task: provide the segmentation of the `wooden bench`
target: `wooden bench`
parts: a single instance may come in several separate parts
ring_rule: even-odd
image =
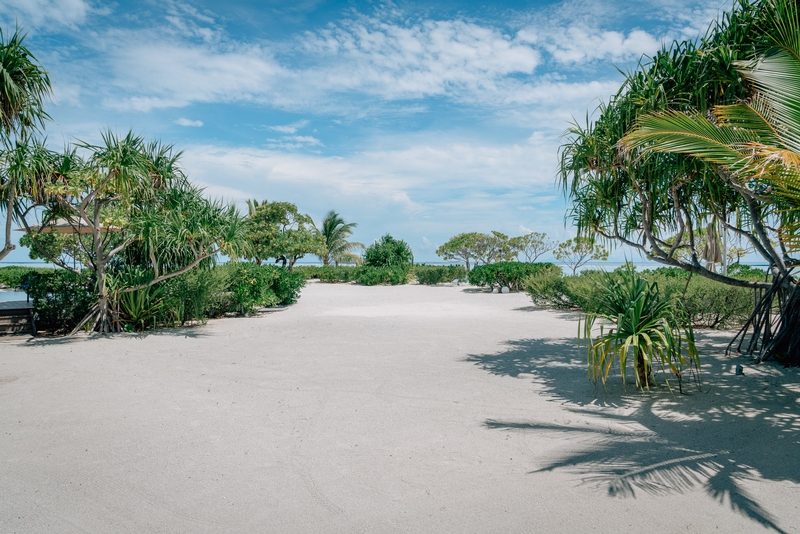
[[[33,307],[31,303],[24,301],[0,301],[0,335],[24,334],[36,336],[35,322],[33,314]]]

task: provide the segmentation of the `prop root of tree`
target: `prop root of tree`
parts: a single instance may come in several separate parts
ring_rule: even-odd
[[[89,330],[93,332],[104,333],[121,332],[122,330],[119,318],[119,313],[112,309],[108,300],[106,300],[103,307],[100,302],[94,306],[90,311],[71,332],[70,335],[74,335],[79,331],[87,324],[91,322],[92,326]]]
[[[783,275],[775,277],[771,287],[763,292],[757,302],[752,314],[728,346],[726,353],[734,351],[756,357],[759,361],[776,360],[788,365],[800,365],[800,285],[789,276]]]

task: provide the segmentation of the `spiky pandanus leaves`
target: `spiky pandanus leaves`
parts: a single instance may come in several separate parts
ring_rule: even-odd
[[[605,386],[612,367],[615,361],[619,363],[623,385],[626,384],[627,370],[629,359],[633,364],[636,380],[636,387],[649,389],[653,383],[652,370],[659,367],[669,388],[669,374],[677,380],[679,390],[682,391],[685,370],[697,375],[701,366],[690,323],[673,315],[673,300],[662,294],[655,282],[650,283],[630,269],[624,271],[617,277],[606,273],[602,284],[598,312],[587,315],[583,325],[582,338],[588,341],[588,376],[595,384],[599,378]],[[593,329],[598,320],[601,320],[599,336],[593,336]]]
[[[717,167],[719,174],[729,175],[730,184],[745,200],[753,233],[750,237],[756,249],[771,263],[775,278],[748,321],[738,335],[740,350],[748,330],[753,330],[748,350],[750,354],[761,346],[761,359],[776,357],[789,362],[800,362],[800,336],[793,327],[800,319],[800,297],[792,270],[800,262],[788,255],[800,251],[800,11],[794,0],[766,0],[763,4],[762,18],[755,24],[766,40],[766,46],[751,58],[734,62],[734,67],[755,90],[747,99],[733,104],[717,105],[704,114],[701,110],[673,111],[647,114],[639,117],[634,128],[621,140],[626,149],[638,151],[645,157],[649,154],[684,154]],[[779,249],[774,246],[767,229],[774,226]],[[777,301],[779,313],[771,318],[773,301]]]

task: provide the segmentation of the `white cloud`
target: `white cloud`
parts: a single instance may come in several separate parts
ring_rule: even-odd
[[[173,122],[181,126],[190,127],[202,127],[204,123],[199,120],[192,120],[181,117]]]
[[[30,26],[39,27],[59,27],[64,26],[73,28],[85,21],[88,15],[92,10],[88,2],[81,0],[4,0],[0,5],[0,12],[7,23],[17,22],[22,27]]]
[[[619,61],[635,59],[646,53],[654,53],[660,46],[660,40],[643,30],[634,30],[626,34],[616,31],[606,31],[583,25],[574,25],[567,27],[527,28],[520,31],[518,35],[520,41],[537,45],[549,53],[558,63],[582,63],[594,60],[606,60]]]
[[[499,79],[516,74],[531,75],[540,62],[539,52],[498,29],[460,20],[426,20],[413,24],[361,16],[318,32],[307,32],[304,44],[307,51],[321,58],[320,65],[310,69],[311,82],[339,91],[356,90],[378,95],[384,98],[411,98],[493,88]]]
[[[267,127],[271,130],[276,131],[281,133],[292,134],[296,133],[298,130],[303,128],[309,124],[309,120],[300,120],[293,123],[285,125],[281,125],[271,126]]]
[[[310,136],[287,136],[277,139],[267,139],[267,147],[273,150],[292,150],[311,147],[320,147],[324,146],[320,140]]]

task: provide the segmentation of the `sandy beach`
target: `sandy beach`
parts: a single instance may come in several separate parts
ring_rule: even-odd
[[[800,531],[800,379],[799,370],[722,355],[731,333],[698,333],[704,368],[702,392],[690,387],[687,394],[623,392],[617,375],[606,392],[587,381],[584,354],[576,345],[577,314],[535,309],[525,294],[486,294],[471,288],[411,286],[385,287],[309,284],[298,303],[283,311],[254,317],[213,320],[206,325],[144,334],[63,338],[0,338],[0,529],[4,532],[566,532],[743,533]],[[733,373],[737,362],[745,367],[743,377]]]

